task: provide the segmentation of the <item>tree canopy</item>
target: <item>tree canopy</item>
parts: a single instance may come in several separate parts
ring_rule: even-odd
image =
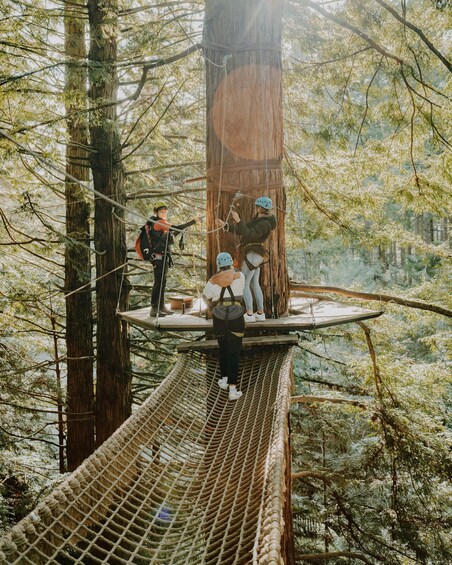
[[[294,368],[297,395],[306,399],[291,406],[293,497],[299,561],[398,563],[450,563],[450,310],[451,122],[450,3],[446,0],[282,1],[283,177],[287,200],[284,208],[287,263],[292,283],[311,293],[327,285],[330,297],[385,310],[384,316],[365,325],[330,328],[302,334]],[[92,449],[100,412],[108,420],[110,381],[95,381],[109,373],[109,332],[127,331],[115,321],[115,307],[148,305],[149,272],[133,256],[133,242],[155,199],[168,198],[175,220],[204,214],[206,202],[206,25],[203,1],[105,2],[0,0],[0,273],[0,529],[5,529],[25,515],[67,467],[66,448],[70,448],[71,413],[90,422],[85,454]],[[174,359],[169,338],[130,327],[122,338],[118,378],[125,396],[121,421],[159,382]],[[198,233],[191,234],[171,274],[170,289],[198,294],[206,279],[206,218]],[[85,404],[70,404],[80,389],[79,375],[85,375]],[[71,304],[70,297],[84,288],[85,302]],[[76,328],[88,339],[77,353]],[[221,14],[223,0],[215,0],[210,6]],[[78,326],[77,313],[84,311],[85,327]]]

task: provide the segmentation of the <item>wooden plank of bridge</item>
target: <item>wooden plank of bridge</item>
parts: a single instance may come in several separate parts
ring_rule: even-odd
[[[247,348],[259,346],[274,345],[296,345],[298,342],[298,336],[294,335],[279,335],[277,336],[268,336],[244,337],[242,345]],[[198,341],[195,341],[178,344],[176,347],[178,352],[186,352],[192,350],[201,351],[210,350],[218,348],[218,344],[217,340],[202,340]]]

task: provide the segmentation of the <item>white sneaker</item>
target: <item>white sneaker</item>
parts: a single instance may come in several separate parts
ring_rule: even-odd
[[[218,380],[218,385],[221,389],[226,390],[227,390],[229,385],[228,386],[227,377],[225,377],[223,378]]]
[[[254,314],[256,322],[257,321],[262,321],[266,319],[265,314],[266,313],[257,313],[257,312]]]
[[[243,394],[243,392],[236,389],[230,389],[229,394],[229,400],[231,401],[239,399]]]
[[[250,315],[246,313],[245,312],[244,317],[245,322],[249,323],[257,321],[256,320],[255,315],[253,314]]]

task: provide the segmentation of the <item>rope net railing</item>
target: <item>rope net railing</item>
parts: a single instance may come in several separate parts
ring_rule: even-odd
[[[180,354],[173,370],[142,406],[89,458],[26,517],[0,539],[0,564],[8,564],[138,564],[209,564],[282,563],[281,544],[285,490],[285,447],[290,396],[292,350],[285,345],[248,352],[242,356],[239,385],[244,394],[237,402],[228,401],[228,393],[218,388],[219,370],[216,356],[212,352]]]

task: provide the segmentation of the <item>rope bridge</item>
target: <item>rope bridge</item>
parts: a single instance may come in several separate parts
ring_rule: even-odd
[[[234,402],[227,401],[228,393],[219,389],[217,381],[220,377],[216,354],[190,351],[179,355],[174,369],[141,407],[91,456],[25,518],[0,539],[0,564],[8,564],[142,564],[155,563],[167,565],[283,563],[281,544],[285,490],[285,449],[287,437],[287,417],[290,399],[292,347],[274,346],[254,350],[242,356],[240,384],[245,396]]]

